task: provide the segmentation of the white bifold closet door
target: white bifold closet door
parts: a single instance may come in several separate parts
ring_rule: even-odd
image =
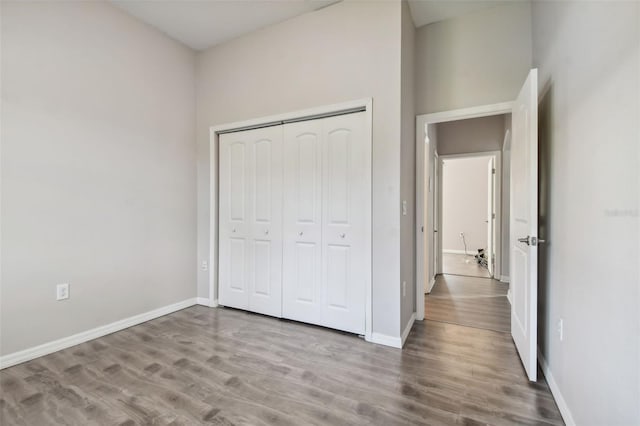
[[[243,309],[279,317],[282,312],[282,125],[219,135],[219,301],[221,305]]]
[[[367,241],[370,231],[367,219],[371,208],[367,201],[369,169],[365,136],[365,113],[362,112],[284,125],[283,299],[283,317],[361,334],[365,332],[365,313],[368,258]]]

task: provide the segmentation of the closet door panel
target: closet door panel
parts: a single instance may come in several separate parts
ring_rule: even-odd
[[[221,305],[249,310],[275,316],[281,316],[282,224],[282,126],[251,130],[220,135],[219,196],[219,299]]]
[[[248,158],[248,172],[251,191],[249,205],[251,206],[249,214],[250,224],[250,240],[253,262],[249,279],[249,310],[260,313],[279,317],[282,316],[282,125],[260,129],[251,130],[250,148]]]
[[[322,228],[321,223],[322,155],[321,124],[319,120],[315,120],[284,125],[284,209],[283,236],[284,240],[283,255],[283,317],[315,324],[320,324],[321,268],[321,254]]]
[[[323,133],[323,200],[322,290],[321,323],[326,326],[356,333],[363,334],[365,330],[366,278],[365,268],[366,258],[370,254],[365,252],[366,244],[366,216],[370,207],[366,202],[366,174],[371,172],[367,167],[366,156],[367,152],[364,137],[364,112],[345,115],[322,119]]]
[[[247,216],[248,187],[247,182],[247,159],[248,145],[246,135],[242,134],[225,134],[220,136],[219,155],[219,264],[219,300],[222,305],[243,309],[248,309],[248,287],[247,272],[250,267]]]

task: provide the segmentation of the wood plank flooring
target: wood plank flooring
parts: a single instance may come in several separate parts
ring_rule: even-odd
[[[228,309],[218,309],[197,306],[4,370],[0,372],[0,425],[192,425],[205,424],[228,425],[337,425],[364,424],[389,425],[562,424],[560,415],[543,378],[536,383],[528,383],[509,334],[429,321],[416,323],[403,350],[368,343],[355,336],[321,328]]]
[[[487,269],[478,265],[473,255],[469,255],[450,253],[443,253],[442,264],[444,274],[452,274],[466,276],[490,278],[491,276]]]
[[[425,319],[504,332],[510,332],[510,305],[507,298],[508,285],[492,279],[469,277],[453,275],[438,275],[434,286],[430,294],[425,295]]]

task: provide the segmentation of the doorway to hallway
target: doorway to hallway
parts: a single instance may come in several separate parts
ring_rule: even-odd
[[[496,201],[499,188],[495,178],[496,170],[496,154],[487,153],[439,156],[440,196],[436,202],[440,207],[441,214],[438,227],[440,243],[438,247],[442,261],[441,273],[484,278],[491,278],[495,272],[497,231],[500,227],[497,222],[496,211],[499,206]]]

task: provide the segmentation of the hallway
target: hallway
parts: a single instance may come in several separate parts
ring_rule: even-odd
[[[469,254],[470,255],[451,253],[442,253],[442,262],[443,274],[448,274],[473,277],[492,278],[487,268],[480,266],[476,261],[473,255]]]
[[[430,320],[508,333],[510,330],[510,306],[507,296],[509,285],[493,279],[444,274],[437,276],[435,284],[430,294],[425,295],[425,318]]]

